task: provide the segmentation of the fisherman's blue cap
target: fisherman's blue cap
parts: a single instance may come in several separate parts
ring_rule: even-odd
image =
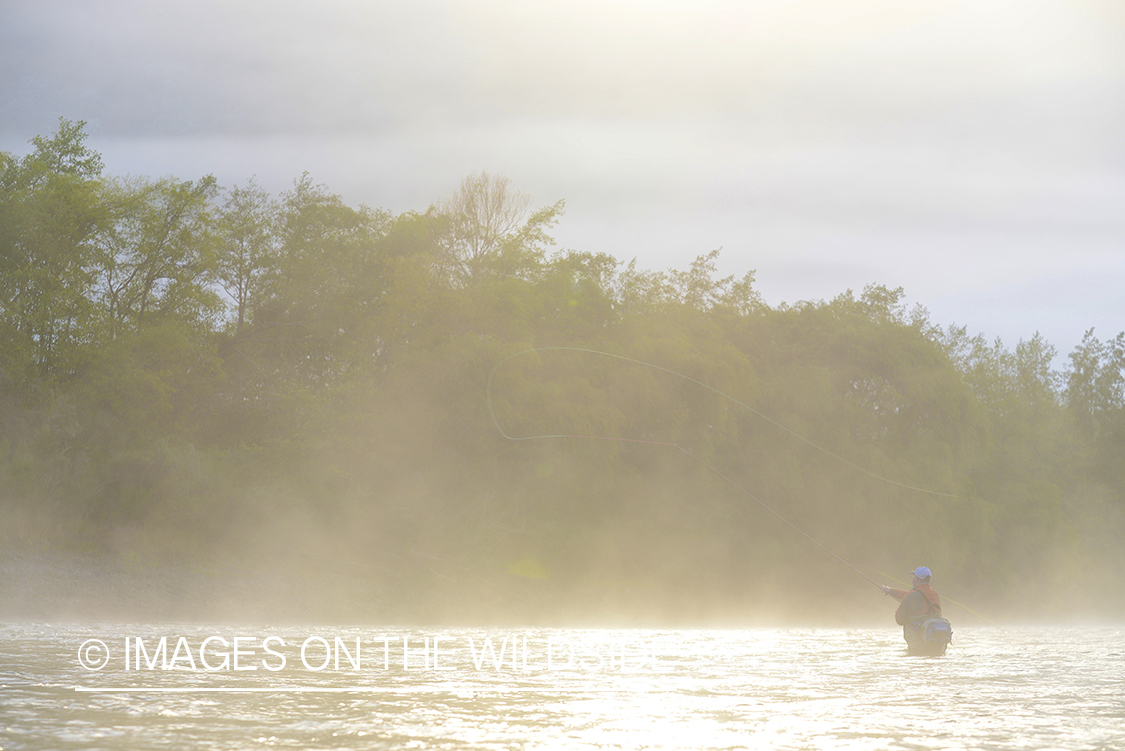
[[[926,567],[922,566],[917,568],[913,573],[913,575],[923,579],[932,577],[931,570]]]

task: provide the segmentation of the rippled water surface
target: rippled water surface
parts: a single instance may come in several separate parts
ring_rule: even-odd
[[[819,630],[539,630],[316,628],[258,629],[242,626],[17,624],[0,627],[0,746],[4,749],[180,749],[184,748],[479,749],[734,749],[1125,749],[1125,630],[1116,628],[958,628],[950,652],[941,658],[907,657],[900,634],[893,629]],[[493,655],[482,652],[485,636],[492,642]]]

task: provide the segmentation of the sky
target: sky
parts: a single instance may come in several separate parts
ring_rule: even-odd
[[[644,269],[680,269],[717,247],[723,275],[756,271],[757,287],[770,305],[825,299],[875,283],[905,289],[907,303],[928,307],[933,323],[962,325],[1010,347],[1039,333],[1059,350],[1058,366],[1090,327],[1102,341],[1125,329],[1125,10],[1120,0],[741,0],[456,0],[101,2],[94,0],[0,0],[0,150],[25,154],[30,137],[55,131],[59,117],[86,121],[90,146],[103,154],[108,173],[195,178],[212,173],[228,188],[251,178],[278,193],[305,171],[353,205],[419,212],[453,193],[464,176],[485,171],[504,175],[538,207],[566,200],[566,213],[554,233],[560,247],[609,254]]]

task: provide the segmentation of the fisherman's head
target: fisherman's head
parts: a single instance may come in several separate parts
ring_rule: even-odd
[[[919,567],[913,572],[914,580],[913,584],[916,586],[922,583],[928,583],[930,580],[932,575],[930,570],[924,566]]]

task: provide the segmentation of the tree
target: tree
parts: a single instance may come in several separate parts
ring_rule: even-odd
[[[724,306],[730,308],[741,316],[760,310],[764,304],[759,294],[753,287],[754,271],[747,272],[742,279],[736,282],[733,275],[715,279],[716,263],[722,249],[716,249],[707,254],[697,257],[687,272],[671,271],[670,280],[676,301],[702,311]]]
[[[94,293],[111,338],[140,327],[148,316],[159,313],[177,318],[190,324],[209,327],[221,306],[211,286],[214,280],[214,219],[211,201],[219,193],[215,178],[208,176],[196,181],[184,181],[168,178],[153,182],[145,179],[116,180],[112,184],[113,222],[111,227],[99,235],[97,252],[93,263]]]
[[[1094,334],[1094,328],[1086,331],[1082,341],[1069,356],[1070,363],[1067,371],[1065,396],[1067,403],[1087,433],[1095,436],[1101,434],[1115,415],[1125,409],[1125,332],[1121,332],[1113,339],[1103,343]]]
[[[432,206],[431,213],[444,219],[447,228],[442,239],[442,252],[437,265],[438,274],[452,286],[459,287],[471,285],[487,277],[525,276],[535,273],[544,256],[546,246],[554,243],[547,232],[563,213],[564,201],[540,209],[528,216],[529,197],[511,189],[509,178],[482,173],[466,177],[455,195]]]
[[[0,155],[0,341],[2,377],[21,382],[32,377],[64,374],[72,370],[75,357],[88,336],[91,310],[87,296],[91,283],[89,269],[94,238],[108,219],[102,198],[101,157],[85,145],[84,123],[61,119],[58,131],[50,138],[37,137],[31,140],[35,150],[20,160],[8,154]]]
[[[243,364],[235,366],[275,386],[284,382],[310,389],[338,380],[344,373],[363,364],[362,347],[353,347],[356,339],[369,331],[365,323],[373,317],[385,291],[386,280],[377,246],[389,223],[388,214],[365,207],[353,208],[304,173],[281,198],[278,217],[276,259],[262,265],[246,316],[252,325],[231,341],[232,351]]]
[[[1086,333],[1081,343],[1069,356],[1070,362],[1066,375],[1065,402],[1082,436],[1090,446],[1095,470],[1095,475],[1115,487],[1118,498],[1125,498],[1125,465],[1121,462],[1125,453],[1125,332],[1121,332],[1111,340],[1102,343],[1090,328]]]
[[[748,271],[739,281],[732,275],[716,279],[717,261],[722,249],[716,249],[697,257],[686,271],[655,272],[638,270],[634,258],[613,281],[615,297],[624,310],[637,315],[659,311],[673,305],[683,305],[702,312],[724,308],[741,317],[764,310],[765,304],[754,286],[755,271]]]
[[[279,206],[252,178],[245,187],[237,186],[229,190],[219,216],[219,240],[217,250],[216,276],[234,306],[236,335],[243,330],[254,303],[263,293],[266,277],[271,273],[276,273],[278,261],[278,222]]]

